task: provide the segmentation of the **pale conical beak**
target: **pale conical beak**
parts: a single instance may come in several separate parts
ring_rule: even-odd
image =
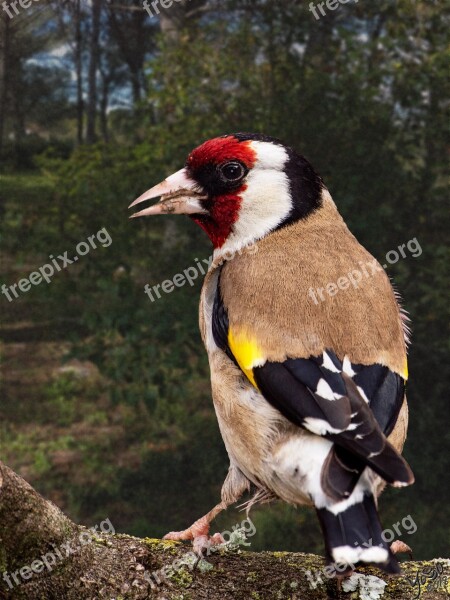
[[[151,188],[130,204],[129,208],[147,200],[162,197],[158,203],[132,215],[130,218],[134,218],[147,215],[170,214],[207,214],[208,212],[200,203],[201,200],[205,200],[209,197],[203,189],[193,180],[189,177],[185,168],[168,177],[161,183]]]

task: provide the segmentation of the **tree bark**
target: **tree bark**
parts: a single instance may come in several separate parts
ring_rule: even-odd
[[[101,0],[92,0],[92,25],[90,41],[90,54],[88,80],[88,95],[87,118],[87,129],[86,138],[88,143],[95,143],[96,137],[97,89],[97,71],[99,63],[99,55],[100,51],[99,44],[101,6]]]
[[[0,17],[0,157],[2,152],[5,128],[7,99],[6,81],[7,71],[8,43],[9,23],[5,14]]]
[[[83,128],[84,108],[83,93],[82,70],[82,42],[81,19],[81,9],[80,0],[76,0],[74,9],[75,25],[75,37],[74,58],[76,77],[77,100],[76,104],[77,122],[77,144],[83,144]]]
[[[69,0],[62,2],[59,0],[53,0],[51,5],[57,17],[60,34],[67,42],[70,48],[74,65],[76,84],[76,111],[77,133],[76,140],[78,145],[83,144],[84,114],[83,83],[83,30],[82,23],[84,15],[81,4],[81,0]]]
[[[100,68],[101,81],[102,85],[100,101],[100,128],[103,141],[106,143],[109,141],[108,122],[108,117],[107,112],[109,101],[109,96],[110,76],[102,71]]]
[[[191,564],[173,564],[178,559],[184,559],[191,550],[190,545],[147,538],[143,539],[103,532],[114,530],[111,521],[105,519],[95,532],[74,524],[53,504],[43,498],[19,476],[0,462],[0,599],[5,600],[97,600],[103,598],[119,600],[154,598],[160,600],[191,599],[225,600],[272,599],[309,600],[352,599],[365,597],[345,590],[348,584],[344,582],[339,592],[336,579],[328,579],[323,572],[324,560],[317,556],[298,553],[276,552],[240,552],[222,548],[213,552],[195,566]],[[371,568],[358,569],[358,573],[375,576],[380,579],[364,580],[369,585],[387,583],[382,595],[371,594],[369,598],[411,600],[420,596],[420,600],[437,600],[448,598],[449,560],[439,559],[434,561],[402,563],[404,574],[394,578]],[[164,576],[160,569],[174,565]]]

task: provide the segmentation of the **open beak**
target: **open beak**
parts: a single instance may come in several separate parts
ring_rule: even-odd
[[[201,200],[205,200],[209,197],[200,187],[196,182],[189,177],[184,168],[167,178],[161,183],[151,188],[130,204],[130,208],[142,202],[156,198],[161,197],[160,201],[156,204],[138,212],[133,214],[130,218],[134,218],[142,216],[164,214],[207,214],[208,212],[200,203]]]

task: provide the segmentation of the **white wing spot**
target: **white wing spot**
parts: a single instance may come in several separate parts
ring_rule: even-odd
[[[347,356],[345,356],[343,362],[343,372],[345,372],[348,376],[353,377],[356,375],[356,372],[353,370],[351,362]]]
[[[322,366],[328,370],[335,373],[340,373],[340,371],[335,365],[326,351],[323,351],[323,362]]]
[[[377,452],[373,452],[369,454],[368,458],[372,458],[377,456],[381,454],[381,451]]]
[[[346,429],[346,431],[351,431],[356,429],[356,428],[360,426],[360,423],[350,423]]]
[[[322,419],[312,417],[308,417],[303,420],[304,425],[308,430],[317,435],[323,436],[329,433],[337,434],[342,433],[343,430],[339,430],[334,428],[326,421]]]
[[[335,395],[332,390],[330,386],[326,381],[325,379],[321,378],[318,383],[317,387],[316,394],[326,399],[331,400],[335,400]]]
[[[363,389],[359,386],[357,386],[357,388],[360,394],[366,403],[369,404],[369,402],[370,402],[365,393]]]

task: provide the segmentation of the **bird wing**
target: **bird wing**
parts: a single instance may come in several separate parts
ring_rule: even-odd
[[[403,401],[404,383],[401,377],[384,366],[354,364],[346,357],[338,358],[332,349],[324,350],[321,355],[304,358],[288,358],[281,362],[267,360],[251,333],[251,326],[231,331],[226,309],[222,301],[218,285],[214,304],[212,325],[215,342],[243,372],[249,380],[275,408],[294,424],[334,442],[334,446],[322,470],[322,486],[329,496],[338,500],[349,496],[365,466],[369,466],[389,483],[395,486],[407,485],[413,482],[413,475],[407,463],[387,440],[386,436],[394,426]]]

